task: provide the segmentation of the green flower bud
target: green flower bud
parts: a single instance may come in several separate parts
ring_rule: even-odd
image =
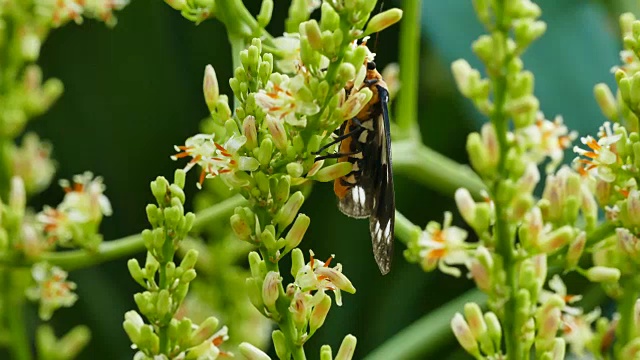
[[[189,249],[182,259],[181,263],[180,264],[180,268],[186,270],[193,269],[195,266],[197,262],[198,258],[198,251],[195,249]]]
[[[569,270],[573,269],[577,266],[580,259],[583,253],[586,243],[586,232],[580,232],[576,238],[572,240],[568,247],[565,266],[565,269]]]
[[[364,32],[365,36],[382,31],[383,30],[400,21],[402,17],[403,13],[401,9],[393,8],[395,9],[390,9],[374,16],[370,19]]]
[[[192,331],[189,341],[190,346],[195,346],[205,341],[214,335],[218,326],[219,321],[215,317],[211,316],[204,320],[198,327],[193,333]]]
[[[271,139],[267,138],[266,138],[261,142],[260,147],[257,156],[257,158],[261,165],[266,166],[269,164],[273,151],[273,143]]]
[[[321,18],[320,27],[323,32],[325,30],[334,31],[339,28],[340,24],[340,17],[331,5],[323,2],[321,9]]]
[[[299,214],[290,230],[288,232],[285,239],[286,243],[285,252],[297,247],[302,240],[309,226],[310,222],[310,218],[304,214]]]
[[[483,317],[482,311],[479,306],[475,303],[466,303],[464,307],[464,312],[466,320],[473,335],[478,340],[484,336],[487,332],[487,327]]]
[[[162,289],[158,292],[158,296],[156,305],[159,318],[164,318],[171,310],[171,296],[168,290]]]
[[[156,199],[157,203],[161,206],[167,205],[167,190],[169,186],[169,182],[163,177],[159,175],[154,182],[153,180],[150,185],[152,193]]]
[[[486,322],[487,326],[488,333],[493,342],[496,349],[501,349],[501,338],[502,332],[501,325],[495,313],[491,312],[488,312],[484,314],[485,324]]]
[[[187,1],[185,0],[164,0],[169,6],[176,10],[181,11],[187,7]]]
[[[250,115],[245,118],[243,122],[243,134],[247,140],[244,146],[248,149],[252,150],[258,146],[258,136],[256,126],[256,121],[255,117]]]
[[[265,266],[264,262],[260,257],[260,256],[257,252],[253,251],[251,252],[250,252],[248,256],[251,273],[254,278],[263,278],[265,271]]]
[[[231,215],[230,221],[231,227],[234,233],[238,239],[246,241],[250,241],[253,233],[251,229],[243,218],[243,217],[237,214]]]
[[[301,24],[300,27],[300,32],[304,34],[309,42],[312,49],[319,51],[323,48],[322,40],[322,36],[320,28],[316,20],[312,19]]]
[[[272,338],[277,357],[280,359],[287,359],[291,358],[291,355],[287,345],[287,341],[285,336],[283,332],[279,330],[274,330],[272,333]]]
[[[139,344],[141,340],[141,334],[140,333],[141,327],[145,324],[142,318],[136,311],[132,310],[125,313],[125,319],[123,323],[123,327],[125,331],[130,339],[134,344]]]
[[[357,342],[357,338],[350,334],[344,337],[344,339],[336,355],[335,360],[351,360],[355,351],[355,349]]]
[[[460,313],[456,313],[451,321],[451,327],[454,334],[456,338],[460,344],[467,352],[476,357],[480,357],[478,345],[476,340],[468,324]]]
[[[323,325],[332,303],[331,298],[326,294],[324,294],[321,301],[313,307],[309,320],[309,329],[311,335],[319,328]]]
[[[195,269],[189,269],[185,271],[184,272],[180,278],[180,282],[184,284],[187,284],[191,282],[196,278],[197,274]]]
[[[514,31],[515,39],[516,43],[521,47],[519,48],[524,48],[543,35],[546,30],[546,23],[542,21],[532,21],[530,18],[525,20],[514,21]]]
[[[275,252],[278,248],[276,240],[273,232],[267,231],[263,231],[260,235],[260,240],[265,247],[269,250]]]
[[[153,353],[157,353],[159,350],[159,337],[153,332],[153,328],[149,325],[143,325],[140,330],[140,340],[139,347],[142,348],[149,349]]]
[[[286,152],[288,146],[287,133],[281,120],[273,117],[267,114],[266,118],[266,122],[274,143],[276,147],[282,152]]]
[[[219,89],[218,82],[214,68],[210,64],[205,67],[205,71],[203,83],[203,91],[206,103],[210,111],[214,112],[219,96]]]
[[[320,360],[333,360],[332,350],[330,346],[328,345],[322,345],[320,351]]]
[[[238,348],[240,353],[248,360],[272,360],[269,356],[262,351],[256,347],[246,342],[242,342]]]
[[[291,267],[291,273],[294,278],[296,277],[300,269],[302,269],[305,265],[304,255],[303,254],[301,250],[297,248],[294,248],[291,253],[292,264]]]
[[[368,54],[368,50],[363,46],[359,46],[354,50],[353,50],[351,58],[349,62],[357,69],[358,69],[363,65]],[[351,78],[344,80],[347,81],[353,79],[353,77]]]
[[[280,274],[274,271],[269,271],[264,280],[262,290],[262,298],[264,303],[267,308],[271,313],[276,312],[275,304],[278,298],[280,285],[282,281]]]
[[[274,4],[273,0],[263,0],[261,6],[259,14],[255,17],[258,22],[259,26],[263,28],[267,26],[271,20]]]
[[[294,162],[290,163],[289,162],[286,166],[287,173],[290,177],[294,178],[298,178],[302,176],[304,170],[303,166],[300,163]]]
[[[311,177],[314,180],[322,182],[328,182],[349,174],[352,170],[353,165],[349,162],[337,162],[337,163],[324,167]]]
[[[246,286],[249,299],[253,306],[265,316],[265,304],[263,304],[262,289],[257,278],[246,278]]]
[[[599,106],[603,114],[609,119],[613,121],[617,121],[618,117],[618,110],[617,103],[610,89],[607,84],[602,83],[598,83],[594,88],[594,95]]]
[[[547,234],[538,242],[537,247],[541,252],[548,254],[552,254],[570,242],[575,236],[575,231],[570,225],[566,225]]]
[[[280,204],[287,200],[289,198],[290,192],[291,180],[290,176],[282,175],[278,181],[275,189],[275,193],[273,195],[276,202]]]
[[[280,229],[284,229],[294,220],[304,201],[304,197],[302,192],[298,191],[292,195],[282,208],[278,211],[274,218],[274,222],[279,225]]]
[[[127,263],[128,268],[131,275],[134,280],[142,286],[146,288],[147,286],[145,280],[145,275],[142,270],[137,260],[135,259],[130,259]]]
[[[602,266],[594,266],[586,271],[585,275],[589,281],[594,282],[617,282],[621,275],[620,269],[608,267]]]

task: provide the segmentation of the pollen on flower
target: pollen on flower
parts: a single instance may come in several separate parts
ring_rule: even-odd
[[[333,267],[329,267],[334,257],[333,255],[325,262],[319,260],[315,258],[313,252],[310,252],[310,259],[308,263],[300,269],[296,275],[294,282],[298,290],[307,293],[316,291],[319,299],[325,290],[334,291],[336,298],[336,304],[341,306],[341,297],[340,290],[350,293],[355,293],[355,289],[350,281],[342,272],[342,267],[340,263]]]
[[[550,160],[546,168],[547,173],[553,172],[557,166],[561,163],[564,155],[564,150],[568,149],[577,137],[577,132],[569,130],[564,124],[562,116],[556,116],[553,121],[547,120],[542,112],[538,112],[535,123],[525,128],[517,130],[515,135],[518,142],[525,144],[528,149],[528,155],[534,163],[540,164],[547,156]]]
[[[176,160],[188,157],[192,157],[183,170],[188,171],[198,164],[202,169],[198,180],[197,187],[200,188],[206,178],[212,178],[224,174],[232,174],[238,170],[255,170],[258,165],[256,159],[240,156],[238,155],[238,151],[246,143],[246,137],[242,136],[233,136],[223,145],[214,141],[214,135],[202,134],[198,134],[186,140],[185,145],[177,146],[174,147],[178,153],[172,156],[171,159]]]
[[[306,126],[306,116],[315,115],[321,108],[315,103],[315,99],[310,95],[310,91],[307,87],[304,74],[298,74],[291,79],[286,74],[278,78],[273,77],[268,83],[265,89],[261,89],[255,96],[256,103],[270,115],[283,121],[290,125],[304,127]]]
[[[53,267],[45,263],[38,263],[33,266],[32,271],[32,275],[36,283],[33,287],[28,288],[26,293],[28,298],[33,301],[40,301],[39,315],[44,320],[50,319],[54,311],[61,307],[69,307],[73,305],[77,299],[77,295],[73,291],[76,287],[76,283],[66,281],[67,273],[63,270],[54,266]]]
[[[460,270],[449,265],[462,265],[468,263],[471,259],[471,255],[468,245],[465,241],[467,237],[467,231],[461,228],[455,226],[451,226],[451,213],[447,212],[442,226],[433,222],[429,224],[417,242],[419,254],[422,259],[422,266],[427,271],[433,270],[437,266],[444,273],[457,277],[461,275]]]
[[[594,174],[606,182],[614,182],[616,175],[611,166],[619,162],[620,160],[615,147],[616,142],[621,138],[621,134],[613,135],[609,123],[605,123],[598,133],[599,139],[597,140],[591,136],[582,137],[581,141],[589,149],[585,149],[575,146],[572,150],[579,155],[574,161],[580,174],[584,176]]]

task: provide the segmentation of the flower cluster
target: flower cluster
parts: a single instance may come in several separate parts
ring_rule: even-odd
[[[66,280],[68,273],[58,267],[49,265],[45,263],[38,263],[32,267],[32,276],[35,281],[35,285],[27,289],[27,296],[30,300],[39,302],[39,315],[41,319],[46,320],[50,319],[54,311],[62,307],[71,307],[76,302],[78,297],[73,291],[76,287],[75,283]]]
[[[108,199],[104,194],[105,187],[100,177],[94,178],[93,174],[89,172],[74,176],[72,183],[67,180],[61,180],[60,184],[66,192],[63,200],[55,209],[47,206],[36,217],[37,221],[43,225],[45,235],[50,243],[54,243],[64,247],[77,246],[93,249],[102,241],[102,236],[97,232],[103,216],[110,216],[112,212],[111,205]]]
[[[637,278],[640,224],[640,193],[637,189],[640,141],[637,133],[640,108],[637,91],[640,42],[640,22],[628,13],[620,17],[626,49],[620,54],[624,64],[613,69],[620,89],[617,100],[606,85],[600,84],[595,87],[596,99],[608,119],[594,136],[580,137],[581,146],[572,146],[576,156],[571,166],[560,166],[565,152],[578,136],[564,125],[561,116],[552,121],[545,118],[533,93],[533,74],[523,70],[520,55],[528,45],[545,31],[546,25],[537,19],[540,15],[540,8],[528,0],[518,0],[504,6],[498,3],[479,2],[475,4],[480,21],[491,31],[474,42],[473,49],[486,67],[487,79],[464,60],[453,62],[452,69],[461,94],[471,99],[479,110],[489,116],[491,121],[483,126],[480,132],[468,135],[467,148],[471,164],[486,186],[487,194],[471,194],[467,189],[459,189],[455,196],[460,215],[477,236],[478,242],[468,243],[466,230],[451,225],[451,215],[447,213],[443,224],[430,223],[422,234],[412,239],[405,254],[408,260],[418,263],[427,271],[437,268],[453,276],[460,276],[464,266],[479,289],[488,294],[489,312],[483,314],[476,304],[466,304],[464,316],[458,313],[451,322],[452,329],[462,347],[476,358],[526,357],[535,346],[536,358],[562,359],[568,345],[571,352],[581,356],[588,352],[596,357],[613,352],[615,357],[638,356],[640,340],[634,304],[640,295]],[[619,303],[618,313],[610,319],[603,317],[598,309],[587,313],[580,305],[581,295],[570,295],[561,277],[556,274],[547,282],[550,270],[564,267],[565,272],[575,271],[593,283],[599,283],[608,295]],[[547,176],[540,197],[534,194],[541,177],[538,167],[545,164]],[[513,39],[508,31],[496,31],[495,23],[513,29]],[[598,226],[598,213],[602,209],[605,213],[604,223]],[[617,344],[612,346],[613,333]]]
[[[311,180],[332,181],[352,171],[350,162],[316,161],[319,151],[332,150],[335,143],[332,133],[346,120],[355,116],[374,96],[364,82],[367,71],[366,64],[375,57],[366,46],[366,36],[384,29],[398,21],[402,13],[396,8],[369,18],[376,2],[358,2],[348,6],[340,1],[293,0],[285,26],[287,33],[279,37],[271,37],[264,28],[271,18],[274,1],[264,0],[259,15],[254,19],[243,9],[233,12],[207,1],[196,3],[174,0],[166,0],[168,4],[196,23],[213,16],[224,23],[235,42],[245,41],[236,55],[237,67],[229,83],[235,97],[234,110],[229,106],[229,97],[220,94],[215,72],[211,66],[206,66],[203,84],[204,97],[211,115],[203,124],[207,132],[189,138],[172,159],[189,158],[185,171],[197,165],[201,168],[198,187],[208,178],[213,187],[220,184],[248,199],[248,204],[236,208],[230,220],[231,230],[236,237],[258,249],[250,253],[251,275],[247,283],[251,301],[262,314],[278,323],[280,328],[272,333],[276,351],[281,358],[304,359],[303,345],[322,324],[331,304],[327,291],[335,291],[337,304],[341,303],[341,291],[355,292],[353,287],[338,265],[334,267],[313,258],[306,265],[298,249],[310,222],[309,216],[299,213],[305,199],[303,186]],[[283,287],[279,263],[289,253],[293,260],[291,272],[295,279],[293,283]],[[348,335],[336,358],[351,359],[356,340]],[[245,343],[240,346],[241,353],[252,354],[250,358],[268,358],[253,346]],[[311,19],[311,13],[320,8],[319,20]]]

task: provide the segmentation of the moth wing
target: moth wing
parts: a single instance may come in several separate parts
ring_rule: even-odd
[[[388,112],[388,92],[383,86],[377,86],[378,93],[380,100],[379,105],[383,108],[377,119],[376,124],[378,130],[376,140],[371,143],[372,148],[370,153],[376,162],[372,167],[376,172],[372,183],[374,187],[371,193],[374,197],[373,205],[370,217],[370,227],[374,256],[380,270],[383,275],[389,272],[393,255],[395,215],[395,199],[392,169],[390,127]]]

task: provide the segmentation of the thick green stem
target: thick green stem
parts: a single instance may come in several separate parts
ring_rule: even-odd
[[[420,227],[415,225],[402,214],[396,210],[395,215],[395,221],[394,234],[402,243],[406,244],[417,238],[421,235],[422,231]]]
[[[7,324],[10,335],[10,340],[8,344],[14,360],[28,360],[32,359],[27,331],[24,310],[25,299],[24,292],[24,285],[26,282],[23,276],[25,269],[5,269],[4,272],[3,291],[4,303],[6,307]]]
[[[273,38],[267,31],[260,27],[257,21],[246,8],[241,0],[216,0],[215,15],[225,26],[229,34],[229,38],[240,38],[244,40],[249,40],[253,37],[259,38],[263,38],[270,43]]]
[[[40,261],[46,261],[53,265],[59,266],[68,271],[89,267],[105,262],[129,256],[144,251],[144,243],[141,235],[137,234],[118,239],[104,242],[99,245],[97,251],[79,250],[56,252],[44,252],[37,257],[23,260],[19,262],[12,258],[6,257],[0,257],[0,266],[6,266],[10,267],[19,266],[24,266],[28,267]],[[192,231],[196,231],[206,225],[224,218],[228,219],[236,207],[246,204],[247,200],[240,195],[236,195],[198,213],[194,222]]]
[[[8,138],[1,137],[0,140],[0,199],[4,202],[8,202],[9,198],[10,187],[12,172],[11,154],[12,140]]]
[[[245,40],[241,37],[235,36],[229,31],[229,42],[231,46],[232,60],[232,65],[234,73],[236,69],[242,66],[240,56],[241,51],[245,49]],[[234,96],[234,101],[233,106],[234,112],[240,105],[240,99]]]
[[[402,88],[397,101],[397,112],[395,120],[400,130],[399,138],[403,138],[420,139],[417,111],[418,109],[419,66],[420,54],[420,33],[422,0],[403,0],[403,19],[400,24],[400,40],[399,49],[400,81]]]
[[[276,308],[280,316],[279,321],[277,322],[280,329],[285,335],[288,347],[294,360],[306,360],[306,356],[302,344],[297,344],[294,340],[297,336],[295,327],[289,308],[291,301],[286,295],[284,288],[280,282],[279,287],[279,296],[276,302]],[[266,270],[280,273],[278,263],[268,260],[269,257],[266,251],[261,251],[262,258],[265,259]]]
[[[480,192],[486,188],[481,179],[467,166],[459,164],[452,160],[430,149],[423,144],[408,140],[393,142],[393,164],[395,173],[408,175],[412,180],[417,181],[435,190],[447,195],[452,196],[458,188],[464,187],[468,189],[474,197],[480,199]]]
[[[621,355],[620,350],[638,335],[635,326],[634,311],[636,302],[640,294],[640,280],[635,276],[628,276],[620,280],[621,285],[624,290],[623,296],[618,303],[618,310],[620,317],[616,333],[617,342],[616,349],[616,355]]]

